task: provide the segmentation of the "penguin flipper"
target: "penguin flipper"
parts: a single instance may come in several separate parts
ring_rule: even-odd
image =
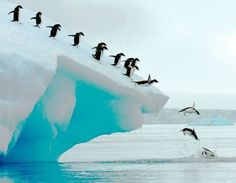
[[[53,26],[46,26],[46,28],[53,28]]]
[[[14,11],[12,11],[8,13],[8,15],[12,13],[14,13]]]
[[[36,17],[32,17],[31,20],[36,19]]]
[[[70,37],[75,37],[75,35],[67,35]]]

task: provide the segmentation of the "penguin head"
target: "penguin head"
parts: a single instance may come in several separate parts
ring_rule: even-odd
[[[39,12],[35,15],[39,17],[43,14],[40,12]]]
[[[133,59],[136,61],[141,61],[137,58]]]
[[[83,36],[85,36],[83,32],[79,32],[78,35]]]
[[[22,9],[24,8],[20,5],[19,5],[14,9],[19,9],[17,10]]]
[[[124,53],[120,53],[117,55],[124,56],[126,55]]]
[[[99,46],[107,46],[106,43],[102,42],[97,45]]]
[[[151,81],[154,83],[160,83],[155,79]]]
[[[54,27],[55,28],[60,31],[61,31],[61,28],[60,30],[61,26],[60,24],[55,24]]]
[[[105,50],[107,50],[109,49],[105,46],[101,47]]]

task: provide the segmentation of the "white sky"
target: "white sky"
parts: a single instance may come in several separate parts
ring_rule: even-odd
[[[138,65],[141,69],[140,75],[147,77],[148,73],[160,81],[159,88],[165,92],[183,92],[206,93],[236,93],[236,0],[177,0],[84,0],[12,0],[28,8],[36,11],[40,10],[47,16],[62,24],[73,32],[82,31],[86,34],[85,39],[92,45],[96,45],[98,42],[103,41],[108,43],[109,50],[108,54],[112,54],[118,52],[123,52],[129,57],[139,57],[142,62]]]

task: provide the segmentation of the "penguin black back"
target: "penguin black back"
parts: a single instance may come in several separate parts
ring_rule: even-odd
[[[50,35],[49,37],[56,37],[58,29],[60,31],[61,31],[60,27],[62,26],[60,24],[56,24],[53,26],[47,26],[47,28],[51,28]]]
[[[80,41],[80,36],[84,36],[84,33],[83,32],[79,32],[74,35],[67,35],[73,37],[74,37],[74,44],[72,44],[72,46],[76,46],[79,45]]]
[[[105,46],[100,46],[96,48],[96,51],[94,55],[93,56],[96,60],[100,60],[101,58],[101,56],[104,50],[108,50],[109,49]]]
[[[31,20],[35,19],[36,23],[35,27],[41,28],[40,27],[39,25],[42,23],[41,15],[42,17],[42,13],[40,12],[38,12],[35,17],[32,17]]]
[[[16,8],[12,11],[7,14],[9,14],[13,13],[13,18],[12,22],[18,21],[17,22],[19,21],[19,17],[20,9],[22,9],[24,8],[20,5],[16,6],[18,7],[14,7]]]
[[[122,56],[125,56],[124,53],[119,53],[116,55],[110,55],[110,57],[114,57],[115,59],[114,58],[114,63],[110,65],[116,66],[119,62]]]

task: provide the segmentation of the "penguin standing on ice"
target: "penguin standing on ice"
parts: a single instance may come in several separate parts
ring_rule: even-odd
[[[24,8],[20,5],[18,5],[14,10],[8,13],[9,14],[13,13],[13,18],[12,22],[18,22],[19,20],[20,9],[22,9]]]
[[[187,107],[179,111],[180,112],[178,113],[183,112],[186,117],[186,114],[190,114],[194,113],[198,115],[200,115],[200,113],[197,109],[196,111],[195,105],[195,102],[193,102],[193,106],[191,107]]]
[[[131,76],[132,67],[131,64],[133,63],[134,59],[135,58],[129,58],[125,61],[124,66],[125,70],[126,68],[126,72],[127,73],[123,74],[129,77]]]
[[[83,32],[79,32],[74,35],[69,35],[67,36],[74,37],[74,44],[72,44],[72,46],[76,46],[79,45],[80,41],[80,36],[84,36]]]
[[[127,58],[129,59],[125,60],[124,66],[127,70],[128,69],[131,67],[131,64],[134,59],[135,58]]]
[[[129,77],[131,77],[133,74],[135,70],[139,70],[138,66],[134,65],[131,63],[132,64],[128,66],[125,74],[123,74]]]
[[[196,140],[199,140],[199,138],[198,138],[196,133],[194,129],[186,128],[183,129],[179,132],[183,132],[184,135],[188,135]]]
[[[124,53],[120,53],[116,55],[110,55],[110,57],[114,57],[114,63],[110,65],[115,66],[117,66],[120,62],[122,56],[125,56]]]
[[[56,24],[53,26],[47,26],[47,28],[51,28],[50,35],[49,37],[51,37],[55,38],[57,34],[58,30],[61,31],[60,27],[61,29],[61,25],[60,24]]]
[[[95,54],[91,55],[97,60],[100,60],[101,58],[102,52],[103,54],[104,50],[108,50],[107,45],[103,42],[99,43],[96,47],[91,48],[93,49],[96,49]]]
[[[36,25],[34,26],[40,28],[40,26],[39,26],[42,22],[41,15],[42,17],[42,13],[40,12],[38,12],[35,17],[32,17],[31,20],[35,19],[36,21]]]
[[[130,76],[132,76],[134,74],[135,70],[139,70],[138,66],[136,65],[138,60],[139,61],[141,61],[137,58],[135,58],[131,63],[131,71]]]
[[[150,86],[154,84],[155,83],[160,83],[155,79],[152,80],[150,74],[147,80],[139,81],[133,82],[141,86]]]

